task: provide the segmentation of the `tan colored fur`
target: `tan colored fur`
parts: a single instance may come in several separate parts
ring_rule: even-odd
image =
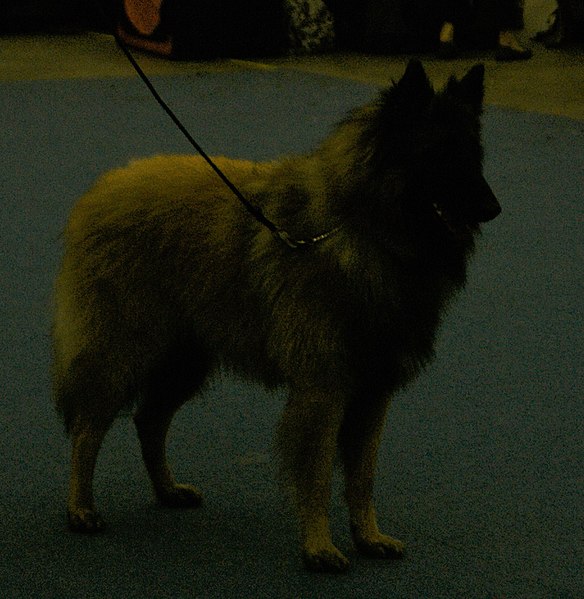
[[[308,238],[341,225],[334,235],[305,250],[291,250],[251,216],[200,157],[162,156],[137,161],[104,175],[74,206],[65,233],[65,253],[56,284],[54,384],[56,403],[72,436],[72,465],[68,508],[70,528],[87,533],[104,527],[93,501],[92,480],[100,443],[120,409],[136,405],[135,421],[144,459],[157,498],[167,506],[196,507],[202,496],[194,486],[177,484],[166,461],[166,436],[174,414],[219,368],[227,368],[270,387],[286,385],[290,394],[276,435],[281,465],[298,511],[304,560],[311,570],[344,571],[349,561],[333,544],[328,519],[333,465],[338,452],[343,467],[351,527],[356,548],[365,555],[383,558],[402,556],[404,545],[379,531],[372,499],[378,449],[391,393],[411,380],[432,356],[434,337],[442,311],[452,294],[464,284],[466,263],[478,223],[495,215],[495,201],[481,174],[478,115],[482,92],[482,70],[474,68],[460,84],[451,80],[445,93],[434,95],[421,66],[413,63],[400,83],[381,100],[355,113],[312,153],[264,163],[216,158],[217,164],[250,201],[295,238]],[[436,193],[451,211],[468,198],[484,203],[463,213],[478,216],[461,239],[454,239],[432,209],[432,198],[422,198],[401,154],[409,149],[387,150],[387,138],[407,141],[416,127],[427,127],[428,118],[417,120],[417,112],[429,112],[436,97],[436,117],[448,125],[429,129],[431,134],[456,124],[462,135],[446,137],[448,153],[437,146],[435,160],[460,158],[467,165],[458,175],[451,167],[437,173],[452,199]],[[468,155],[477,157],[477,164],[468,164]]]
[[[317,260],[335,260],[339,280],[358,260],[358,249],[340,233],[336,239],[322,243],[322,247],[303,255],[293,254],[253,221],[200,158],[178,156],[163,156],[139,161],[105,175],[74,207],[65,234],[66,252],[57,285],[54,335],[57,379],[65,374],[76,357],[103,336],[115,336],[115,346],[107,354],[114,360],[138,351],[162,352],[165,340],[179,319],[191,319],[220,350],[219,363],[233,361],[232,353],[250,352],[239,357],[244,373],[276,385],[285,380],[296,389],[280,425],[279,436],[284,455],[296,450],[303,464],[285,463],[286,472],[296,472],[295,497],[299,510],[305,558],[314,569],[344,569],[348,562],[331,542],[328,521],[330,479],[347,392],[344,388],[333,392],[331,385],[342,386],[343,374],[331,361],[342,352],[335,334],[334,313],[323,312],[323,298],[315,315],[313,292],[294,289],[298,282],[314,269]],[[99,410],[72,414],[73,454],[69,510],[73,528],[98,531],[103,524],[94,507],[90,484],[98,449],[115,411]],[[201,501],[197,489],[182,486],[178,492],[164,456],[165,437],[174,410],[157,410],[150,419],[138,414],[137,423],[145,459],[157,496],[167,504],[196,505]],[[252,199],[292,178],[320,190],[314,197],[325,203],[326,184],[311,162],[257,164],[218,158],[218,166]],[[374,431],[359,471],[349,472],[353,487],[348,497],[356,537],[366,552],[401,553],[401,544],[378,533],[371,501],[374,458],[381,430]],[[269,302],[260,312],[246,289],[237,288],[243,253],[248,252],[250,268],[258,271],[256,293],[265,294]],[[298,235],[316,234],[331,223],[318,217],[312,225],[302,223]],[[169,295],[182,292],[193,301],[180,301],[182,313],[169,313]],[[187,247],[194,253],[204,250],[205,260],[195,263],[189,259]],[[313,390],[315,370],[321,371],[322,388]],[[377,276],[375,261],[369,261],[371,286]],[[343,285],[328,299],[342,303]],[[326,327],[315,326],[314,317],[330,319]],[[172,248],[162,261],[156,255],[165,251],[165,242]],[[105,232],[109,243],[92,243]],[[128,245],[128,232],[136,229],[133,245]],[[272,365],[277,361],[285,367],[277,375]],[[161,283],[161,289],[149,290],[153,280]],[[338,253],[329,252],[332,245],[346,249]],[[118,374],[140,378],[140,372]],[[207,297],[204,311],[200,309],[201,299]],[[213,271],[219,274],[221,280],[213,281]],[[139,330],[145,321],[149,330]],[[283,274],[282,260],[288,263]],[[292,438],[299,446],[292,449]],[[112,316],[111,305],[118,311]]]

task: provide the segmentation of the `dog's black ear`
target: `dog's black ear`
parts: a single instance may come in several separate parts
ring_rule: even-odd
[[[448,93],[458,98],[465,103],[470,105],[479,115],[482,111],[484,96],[484,80],[485,68],[483,64],[477,64],[469,70],[467,74],[459,81],[453,78],[449,80],[447,88]]]
[[[413,104],[419,105],[427,102],[433,97],[434,93],[433,89],[421,62],[412,58],[408,64],[404,74],[395,87],[400,97]]]

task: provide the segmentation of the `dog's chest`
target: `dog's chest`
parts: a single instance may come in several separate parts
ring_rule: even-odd
[[[457,286],[442,277],[416,277],[412,275],[399,279],[390,280],[383,293],[365,302],[361,302],[356,298],[355,305],[350,308],[351,317],[349,323],[347,334],[356,362],[367,377],[387,376],[392,380],[392,384],[404,384],[409,380],[432,358],[436,334],[446,302]]]

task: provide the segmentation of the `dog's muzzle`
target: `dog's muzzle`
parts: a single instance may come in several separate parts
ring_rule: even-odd
[[[490,187],[482,176],[479,181],[474,185],[464,211],[452,211],[444,207],[438,202],[433,203],[433,208],[436,215],[449,232],[456,237],[466,238],[467,236],[472,235],[479,229],[479,224],[490,221],[497,217],[501,212],[501,207]]]
[[[502,211],[501,207],[497,199],[489,185],[485,179],[481,176],[480,186],[477,190],[476,204],[474,206],[474,216],[477,223],[481,223],[490,221],[497,217]]]

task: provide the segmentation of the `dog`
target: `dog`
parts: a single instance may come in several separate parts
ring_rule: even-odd
[[[484,92],[484,67],[476,64],[460,80],[451,77],[444,89],[435,92],[420,62],[411,60],[402,76],[369,104],[350,113],[312,153],[261,163],[216,157],[216,164],[242,193],[291,236],[313,241],[293,250],[247,212],[199,156],[160,156],[136,161],[106,174],[73,206],[64,234],[64,255],[55,286],[53,395],[73,444],[67,519],[72,530],[95,533],[105,525],[93,501],[92,480],[100,444],[119,411],[132,408],[143,457],[157,499],[165,506],[198,507],[203,497],[195,486],[176,483],[165,456],[165,441],[174,413],[220,369],[233,371],[272,389],[285,386],[290,394],[275,436],[281,469],[297,510],[304,563],[310,571],[343,572],[350,562],[332,542],[328,516],[332,473],[337,455],[344,472],[352,538],[359,553],[375,558],[400,558],[405,545],[379,530],[372,498],[377,452],[391,395],[411,381],[432,357],[436,331],[448,301],[465,283],[467,265],[482,223],[492,220],[502,211],[482,172],[481,116]]]

